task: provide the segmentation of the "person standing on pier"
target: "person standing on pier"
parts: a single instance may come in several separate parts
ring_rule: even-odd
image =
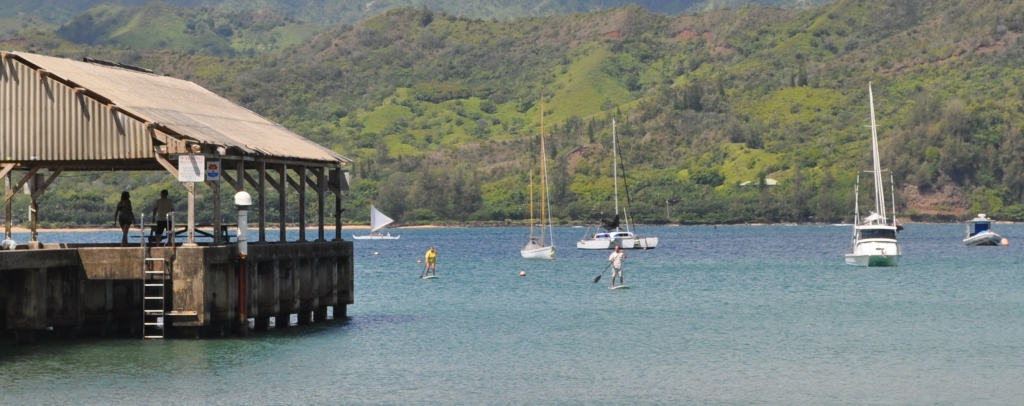
[[[611,287],[615,288],[615,279],[618,275],[620,285],[624,285],[622,273],[623,260],[626,259],[626,254],[622,250],[620,246],[615,246],[614,252],[610,255],[609,259],[612,268]]]
[[[129,192],[125,191],[121,195],[121,199],[117,204],[114,215],[115,215],[115,220],[119,225],[122,231],[121,247],[127,246],[128,234],[129,228],[135,221]]]
[[[155,219],[155,229],[154,227],[155,239],[154,244],[159,244],[162,240],[164,231],[167,230],[168,225],[167,218],[168,214],[175,211],[173,204],[168,197],[168,190],[161,190],[159,199],[155,202],[153,210],[153,216]]]
[[[433,246],[429,248],[425,255],[426,264],[424,273],[420,278],[430,275],[432,270],[434,276],[436,276],[436,255],[437,253]]]

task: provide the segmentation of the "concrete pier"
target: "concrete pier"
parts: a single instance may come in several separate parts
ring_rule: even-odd
[[[22,343],[30,343],[43,336],[99,336],[116,334],[141,337],[143,328],[143,263],[146,256],[164,259],[169,277],[165,299],[164,333],[168,337],[190,337],[221,336],[233,332],[245,334],[252,318],[257,331],[269,330],[271,317],[276,317],[275,328],[286,328],[291,314],[297,314],[299,325],[325,321],[329,308],[333,308],[335,318],[346,317],[346,306],[354,302],[352,244],[349,240],[311,242],[255,243],[248,245],[249,255],[242,261],[234,244],[171,248],[153,247],[147,255],[144,248],[55,244],[30,250],[26,244],[13,251],[0,251],[0,329]]]

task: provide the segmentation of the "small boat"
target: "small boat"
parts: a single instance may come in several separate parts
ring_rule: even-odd
[[[861,220],[859,212],[859,173],[855,190],[855,211],[852,244],[850,252],[845,255],[845,264],[857,266],[897,266],[901,256],[901,248],[897,238],[898,227],[895,216],[895,201],[891,175],[890,180],[891,192],[893,196],[893,210],[892,225],[887,218],[884,197],[884,188],[879,159],[878,143],[873,104],[873,97],[869,83],[869,99],[871,115],[871,127],[873,162],[873,171],[875,194],[875,211]]]
[[[963,241],[964,244],[970,246],[997,246],[1001,245],[1003,238],[998,234],[991,230],[992,219],[986,217],[986,214],[977,214],[979,216],[967,222],[966,238]]]
[[[396,240],[400,238],[400,236],[392,236],[389,231],[385,234],[379,232],[379,230],[394,222],[394,220],[385,215],[375,208],[375,206],[371,205],[371,227],[369,235],[353,235],[353,239],[364,240]]]
[[[628,185],[624,183],[627,200],[627,208],[623,212],[624,231],[620,226],[618,191],[618,168],[621,164],[617,155],[617,143],[615,127],[615,122],[613,118],[612,123],[613,169],[614,199],[616,216],[610,221],[603,219],[601,227],[606,231],[600,231],[588,237],[585,232],[583,239],[577,241],[577,249],[597,250],[614,249],[617,245],[623,249],[655,249],[659,241],[658,237],[643,237],[636,235],[629,225],[629,196]]]
[[[540,136],[541,158],[541,197],[540,201],[541,211],[539,236],[534,236],[533,185],[532,170],[530,176],[530,237],[527,244],[521,250],[521,256],[526,259],[554,259],[554,244],[549,196],[547,192],[546,163],[546,152],[544,140],[544,120],[543,95],[541,101],[541,123]],[[547,230],[547,236],[550,241],[548,245],[545,236],[545,227]]]

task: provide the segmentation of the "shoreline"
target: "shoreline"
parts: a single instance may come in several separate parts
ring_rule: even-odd
[[[514,222],[510,223],[498,222],[491,223],[481,222],[477,223],[449,223],[399,226],[387,228],[390,230],[419,229],[458,228],[514,227],[529,227],[528,223]],[[749,226],[753,227],[778,226],[852,226],[850,223],[781,223],[742,223],[730,224],[726,223],[688,224],[667,223],[663,224],[637,224],[637,226],[648,227],[715,226]],[[66,227],[62,228],[38,228],[38,232],[95,232],[120,231],[118,227],[91,227],[71,228]],[[900,223],[907,225],[952,224],[961,224],[961,222],[915,222],[900,219]],[[345,224],[342,229],[363,230],[369,230],[370,226],[365,224]],[[29,233],[31,229],[21,226],[12,226],[12,233]],[[570,223],[555,226],[568,228],[579,227],[586,228],[588,225]],[[1018,224],[1011,221],[996,221],[995,224]],[[325,230],[335,230],[335,225],[325,226]],[[307,230],[316,229],[316,225],[307,225]],[[289,225],[287,229],[297,229],[298,225]],[[266,230],[278,230],[278,227],[267,227]],[[249,230],[256,230],[255,225],[250,225]],[[595,224],[588,227],[597,227]]]

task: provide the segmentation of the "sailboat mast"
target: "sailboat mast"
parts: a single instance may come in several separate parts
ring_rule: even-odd
[[[614,118],[612,119],[613,133],[613,177],[614,191],[615,213],[617,216],[619,213],[618,191],[617,172],[617,152],[616,129],[616,122]]]
[[[873,92],[869,81],[869,98],[871,117],[871,127],[874,171],[876,206],[876,212],[885,224],[886,218],[884,195],[884,187],[882,183],[882,179],[880,167],[880,161],[878,149],[877,130],[875,119],[875,114],[873,104]]]
[[[546,151],[544,139],[544,104],[543,93],[541,96],[541,126],[540,130],[541,150],[541,181],[542,185],[541,194],[541,234],[540,238],[541,246],[545,246],[544,237],[545,237],[544,230],[545,213],[547,185],[546,180]]]
[[[533,186],[532,167],[530,173],[530,185],[529,189],[530,199],[530,238],[532,242],[534,235],[534,201]]]

